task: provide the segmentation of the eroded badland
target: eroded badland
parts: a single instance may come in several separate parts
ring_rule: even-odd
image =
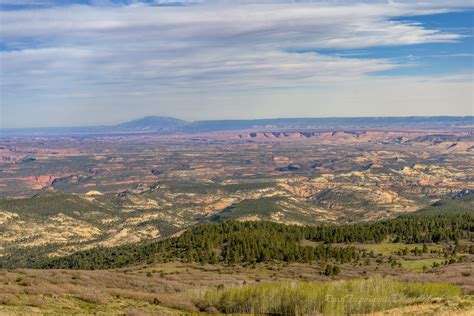
[[[343,223],[388,218],[404,212],[411,212],[444,198],[451,198],[463,190],[473,189],[474,165],[474,134],[468,129],[419,130],[395,129],[304,131],[240,131],[197,133],[178,133],[170,135],[146,134],[65,135],[9,136],[1,139],[0,154],[0,225],[2,232],[0,255],[4,258],[12,256],[15,262],[23,253],[57,256],[99,246],[107,247],[173,235],[197,223],[233,219],[242,220],[267,220],[281,223],[305,225],[323,222]]]

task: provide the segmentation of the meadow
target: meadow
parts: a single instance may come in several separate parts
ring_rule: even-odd
[[[204,310],[216,310],[223,313],[244,314],[312,315],[321,313],[331,315],[348,315],[352,313],[364,314],[391,309],[397,307],[430,302],[435,299],[451,299],[462,296],[462,291],[458,286],[446,283],[433,283],[403,282],[377,277],[372,278],[337,281],[321,283],[309,282],[280,282],[223,289],[215,289],[204,291],[195,300],[197,306]]]
[[[339,276],[326,276],[318,273],[319,268],[315,265],[266,263],[253,266],[229,266],[171,262],[112,270],[34,270],[28,269],[0,270],[0,314],[39,315],[103,314],[112,315],[176,315],[202,313],[250,313],[298,315],[308,314],[345,315],[349,312],[353,314],[370,314],[380,312],[397,315],[413,311],[431,311],[433,315],[444,314],[468,315],[474,311],[474,298],[467,294],[470,277],[461,277],[461,282],[455,278],[445,278],[452,273],[458,274],[468,268],[467,264],[442,267],[438,274],[404,272],[399,269],[399,275],[389,275],[387,267],[372,265],[367,274],[357,273],[357,269],[343,269]]]

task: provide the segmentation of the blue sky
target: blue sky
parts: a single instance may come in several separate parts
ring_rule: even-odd
[[[425,75],[430,76],[443,75],[447,75],[455,73],[472,73],[474,57],[474,11],[470,10],[465,11],[416,16],[409,16],[397,17],[392,20],[396,21],[414,23],[419,23],[425,27],[439,30],[448,33],[454,33],[464,36],[454,42],[442,43],[427,43],[408,45],[382,46],[376,46],[369,49],[339,50],[321,50],[320,53],[338,55],[343,55],[346,57],[363,58],[388,58],[407,67],[402,67],[385,71],[379,72],[378,75],[411,75],[415,76]]]
[[[168,115],[190,120],[277,117],[445,115],[473,115],[474,8],[471,2],[462,0],[442,1],[356,1],[352,0],[300,1],[271,0],[247,1],[203,0],[199,1],[15,0],[0,0],[0,60],[1,64],[0,127],[24,127],[111,124],[147,115]]]

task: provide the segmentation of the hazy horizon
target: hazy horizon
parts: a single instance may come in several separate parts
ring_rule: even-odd
[[[186,120],[178,117],[155,115],[145,115],[147,116],[132,117],[124,121],[119,121],[107,124],[95,124],[73,125],[67,125],[66,121],[63,125],[51,126],[42,126],[20,127],[0,127],[0,130],[3,129],[7,130],[12,129],[39,129],[70,128],[93,127],[112,127],[123,123],[127,123],[138,120],[150,117],[169,118],[181,120],[187,123],[221,121],[247,121],[270,120],[289,120],[322,119],[320,120],[329,119],[349,119],[393,118],[445,118],[474,118],[474,115],[425,115],[403,116],[335,116],[313,117],[303,117],[305,116],[297,117],[260,117],[244,119],[246,118],[221,119],[217,118],[216,119],[192,120]]]
[[[188,121],[222,119],[249,119],[285,117],[456,116],[473,116],[474,95],[473,3],[465,0],[420,2],[404,1],[294,1],[278,0],[230,1],[221,0],[137,1],[120,0],[106,1],[72,0],[0,0],[0,67],[1,71],[0,128],[110,125],[150,115],[177,117]]]

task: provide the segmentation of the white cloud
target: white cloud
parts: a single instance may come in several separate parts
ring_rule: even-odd
[[[5,66],[4,75],[8,78],[10,65],[30,63],[32,58],[51,58],[35,65],[49,71],[62,71],[66,74],[77,71],[77,51],[89,51],[91,56],[82,59],[80,66],[84,68],[86,77],[94,68],[99,71],[110,70],[116,78],[122,76],[125,81],[130,80],[130,70],[136,79],[168,79],[175,77],[185,81],[201,79],[234,77],[238,80],[238,75],[253,72],[251,76],[265,78],[269,75],[278,80],[287,78],[291,80],[312,77],[326,79],[330,76],[339,78],[343,75],[362,74],[394,67],[388,61],[347,59],[310,54],[287,53],[289,51],[340,48],[359,48],[386,45],[403,45],[433,42],[447,42],[459,39],[460,35],[426,29],[419,25],[390,21],[391,16],[411,14],[417,10],[425,11],[424,5],[419,9],[398,4],[394,5],[366,4],[339,6],[304,3],[300,4],[207,5],[186,7],[164,7],[130,6],[112,8],[80,6],[34,10],[3,12],[1,36],[8,42],[19,43],[33,41],[37,55],[31,47],[23,53],[1,53]],[[57,64],[60,59],[63,67],[49,68],[51,64]]]
[[[0,36],[10,51],[0,51],[3,92],[2,103],[10,103],[22,93],[50,100],[51,96],[76,95],[108,95],[111,101],[123,94],[158,96],[162,93],[208,93],[233,90],[256,90],[264,88],[299,88],[306,89],[329,83],[335,86],[368,78],[371,73],[407,66],[391,60],[342,55],[330,56],[314,52],[323,49],[357,49],[383,46],[454,42],[461,39],[461,35],[428,28],[418,24],[392,20],[393,17],[446,12],[473,5],[467,1],[431,1],[427,2],[407,1],[367,1],[363,3],[352,1],[287,2],[282,1],[202,1],[202,4],[178,7],[137,5],[119,6],[65,6],[34,10],[2,11]]]

